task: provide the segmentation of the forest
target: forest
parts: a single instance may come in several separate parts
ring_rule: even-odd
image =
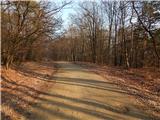
[[[121,116],[122,120],[143,119],[151,120],[160,118],[160,97],[159,99],[160,91],[160,1],[144,1],[92,0],[62,0],[48,1],[42,0],[28,1],[14,1],[6,0],[1,2],[1,78],[2,108],[1,112],[3,120],[18,120],[22,118],[32,120],[36,119],[41,120],[66,119],[78,119],[95,120],[99,119],[116,120]],[[48,103],[45,107],[40,105],[35,107],[32,104],[36,103],[35,100]],[[74,12],[68,13],[68,17],[64,19],[63,16],[68,9]],[[131,101],[137,101],[141,101],[142,106],[138,103],[131,105]],[[27,111],[29,107],[38,108],[38,112],[35,110]],[[114,103],[110,102],[109,94],[113,97]],[[126,92],[131,96],[136,98],[129,98],[125,93]],[[66,100],[73,102],[73,106],[68,102],[63,102]],[[91,106],[86,110],[85,105]],[[50,109],[49,104],[55,106]],[[116,102],[118,97],[121,102]],[[80,108],[78,104],[84,104]],[[96,97],[97,94],[103,97]],[[106,90],[106,88],[111,88],[111,90]],[[10,101],[10,99],[15,99],[15,101]],[[139,108],[144,108],[140,112]],[[84,96],[80,94],[83,91]],[[152,113],[151,117],[147,116]],[[106,95],[108,99],[104,99]],[[62,82],[65,85],[61,86]],[[72,85],[72,87],[67,86]],[[58,99],[63,99],[62,101]]]
[[[40,60],[46,58],[56,60],[83,61],[116,66],[123,66],[126,68],[134,67],[132,68],[149,67],[159,67],[160,57],[160,5],[159,1],[150,1],[152,2],[145,1],[141,2],[129,1],[119,1],[108,2],[103,0],[100,2],[81,2],[75,13],[70,15],[70,20],[69,27],[65,29],[65,31],[57,34],[56,32],[62,27],[62,19],[56,14],[70,2],[67,2],[60,6],[56,6],[56,4],[52,6],[48,3],[42,2],[38,3],[34,2],[13,2],[15,3],[7,2],[2,5],[2,63],[8,67],[14,63],[19,63],[26,60]]]
[[[84,61],[96,63],[100,64],[104,64],[116,66],[123,66],[127,68],[131,67],[136,68],[144,67],[146,66],[159,67],[160,42],[160,36],[159,19],[160,13],[158,12],[160,8],[159,7],[159,1],[147,2],[123,2],[125,1],[117,2],[119,1],[110,2],[102,1],[102,3],[89,3],[85,2],[80,4],[79,7],[80,7],[77,13],[71,16],[71,24],[63,38],[61,38],[61,41],[56,41],[53,48],[55,52],[55,56],[52,58],[56,59],[76,61]]]

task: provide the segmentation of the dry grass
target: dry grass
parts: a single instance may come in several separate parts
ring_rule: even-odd
[[[98,65],[90,63],[80,62],[75,62],[78,64],[82,66],[86,67],[92,71],[98,74],[99,74],[112,82],[116,83],[120,88],[125,90],[136,97],[142,104],[145,104],[146,108],[143,108],[146,110],[147,108],[148,112],[152,112],[154,116],[160,117],[160,70],[158,69],[149,68],[133,69],[128,69],[128,70],[118,67],[113,67]]]
[[[3,116],[1,116],[3,120],[11,120],[26,119],[30,117],[30,113],[29,108],[35,101],[39,94],[43,93],[45,91],[51,86],[53,86],[54,82],[48,82],[44,80],[47,79],[54,74],[56,70],[54,66],[54,63],[43,63],[27,62],[29,63],[25,63],[19,67],[14,67],[11,69],[9,69],[7,70],[2,67],[1,72],[2,81],[1,83],[2,107],[1,111],[2,115]]]

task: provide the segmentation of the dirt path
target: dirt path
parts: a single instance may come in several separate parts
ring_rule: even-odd
[[[32,120],[57,120],[61,119],[70,120],[104,120],[102,119],[109,120],[132,120],[145,119],[145,120],[149,119],[148,114],[139,109],[143,107],[139,105],[134,98],[118,88],[116,85],[106,80],[102,77],[94,73],[90,72],[86,69],[74,64],[67,62],[59,62],[57,63],[60,67],[58,71],[48,82],[56,82],[54,86],[50,88],[50,90],[40,96],[37,102],[32,109]]]

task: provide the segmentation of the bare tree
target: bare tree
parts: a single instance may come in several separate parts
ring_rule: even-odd
[[[48,2],[42,1],[38,2],[30,1],[5,1],[1,3],[2,7],[2,61],[5,65],[7,69],[14,61],[17,61],[25,57],[28,54],[26,54],[30,48],[31,45],[42,36],[47,38],[48,37],[53,37],[54,33],[56,29],[61,23],[60,19],[56,18],[55,14],[60,11],[63,7],[70,3],[71,2],[67,2],[60,6],[54,6],[54,8],[50,8],[50,3]]]
[[[135,6],[135,2],[133,0],[132,5],[132,6],[138,18],[138,22],[139,21],[143,28],[149,35],[151,37],[154,48],[155,53],[158,59],[160,60],[159,51],[158,53],[157,49],[156,45],[157,47],[156,43],[156,40],[153,33],[152,32],[151,28],[150,28],[152,23],[149,23],[149,26],[146,26],[144,22],[142,20],[139,13],[138,12],[138,11]],[[149,20],[149,19],[148,17],[148,22],[153,22]],[[145,4],[145,3],[144,2],[144,4]]]

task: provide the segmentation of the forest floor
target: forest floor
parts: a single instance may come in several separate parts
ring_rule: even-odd
[[[129,69],[125,69],[121,67],[115,67],[111,66],[99,65],[91,63],[85,62],[74,62],[77,64],[83,66],[81,67],[85,67],[91,71],[96,73],[102,76],[108,80],[114,82],[119,87],[123,90],[127,91],[127,93],[131,94],[136,97],[137,100],[141,102],[145,106],[144,109],[151,112],[155,116],[160,117],[160,69],[154,68],[139,68],[135,69],[131,68]]]
[[[129,92],[125,89],[125,90],[118,86],[128,85],[124,88],[131,87],[130,84],[125,82],[128,79],[123,71],[116,68],[108,68],[87,63],[78,63],[76,64],[68,62],[52,62],[42,63],[28,62],[17,68],[15,67],[6,71],[5,69],[1,68],[2,83],[1,81],[2,87],[1,89],[2,93],[2,120],[54,120],[58,119],[77,120],[83,119],[88,120],[103,120],[101,119],[110,120],[132,120],[144,119],[146,120],[159,119],[158,116],[153,118],[152,110],[149,109],[137,99],[135,97],[135,93]],[[137,90],[141,90],[142,88],[136,85],[135,87],[132,82],[133,87]],[[153,96],[157,96],[158,91],[155,91]],[[141,77],[137,75],[132,78],[138,79],[137,76]],[[152,102],[156,105],[154,106],[158,105],[157,102]],[[126,84],[119,84],[123,81]],[[153,91],[154,89],[149,88],[150,91]],[[154,97],[154,99],[158,100],[158,97]],[[117,79],[123,79],[121,80],[116,80]],[[158,107],[155,108],[158,110]],[[140,83],[133,83],[138,84]]]
[[[1,116],[2,120],[22,120],[30,117],[31,112],[30,114],[29,108],[34,104],[35,104],[37,98],[40,94],[48,89],[55,84],[54,82],[50,83],[47,82],[46,79],[49,79],[49,76],[53,75],[56,71],[56,67],[54,63],[50,62],[44,63],[46,62],[41,63],[31,62],[27,62],[18,67],[15,66],[7,70],[2,67],[1,70],[1,80],[2,78],[1,85]]]

